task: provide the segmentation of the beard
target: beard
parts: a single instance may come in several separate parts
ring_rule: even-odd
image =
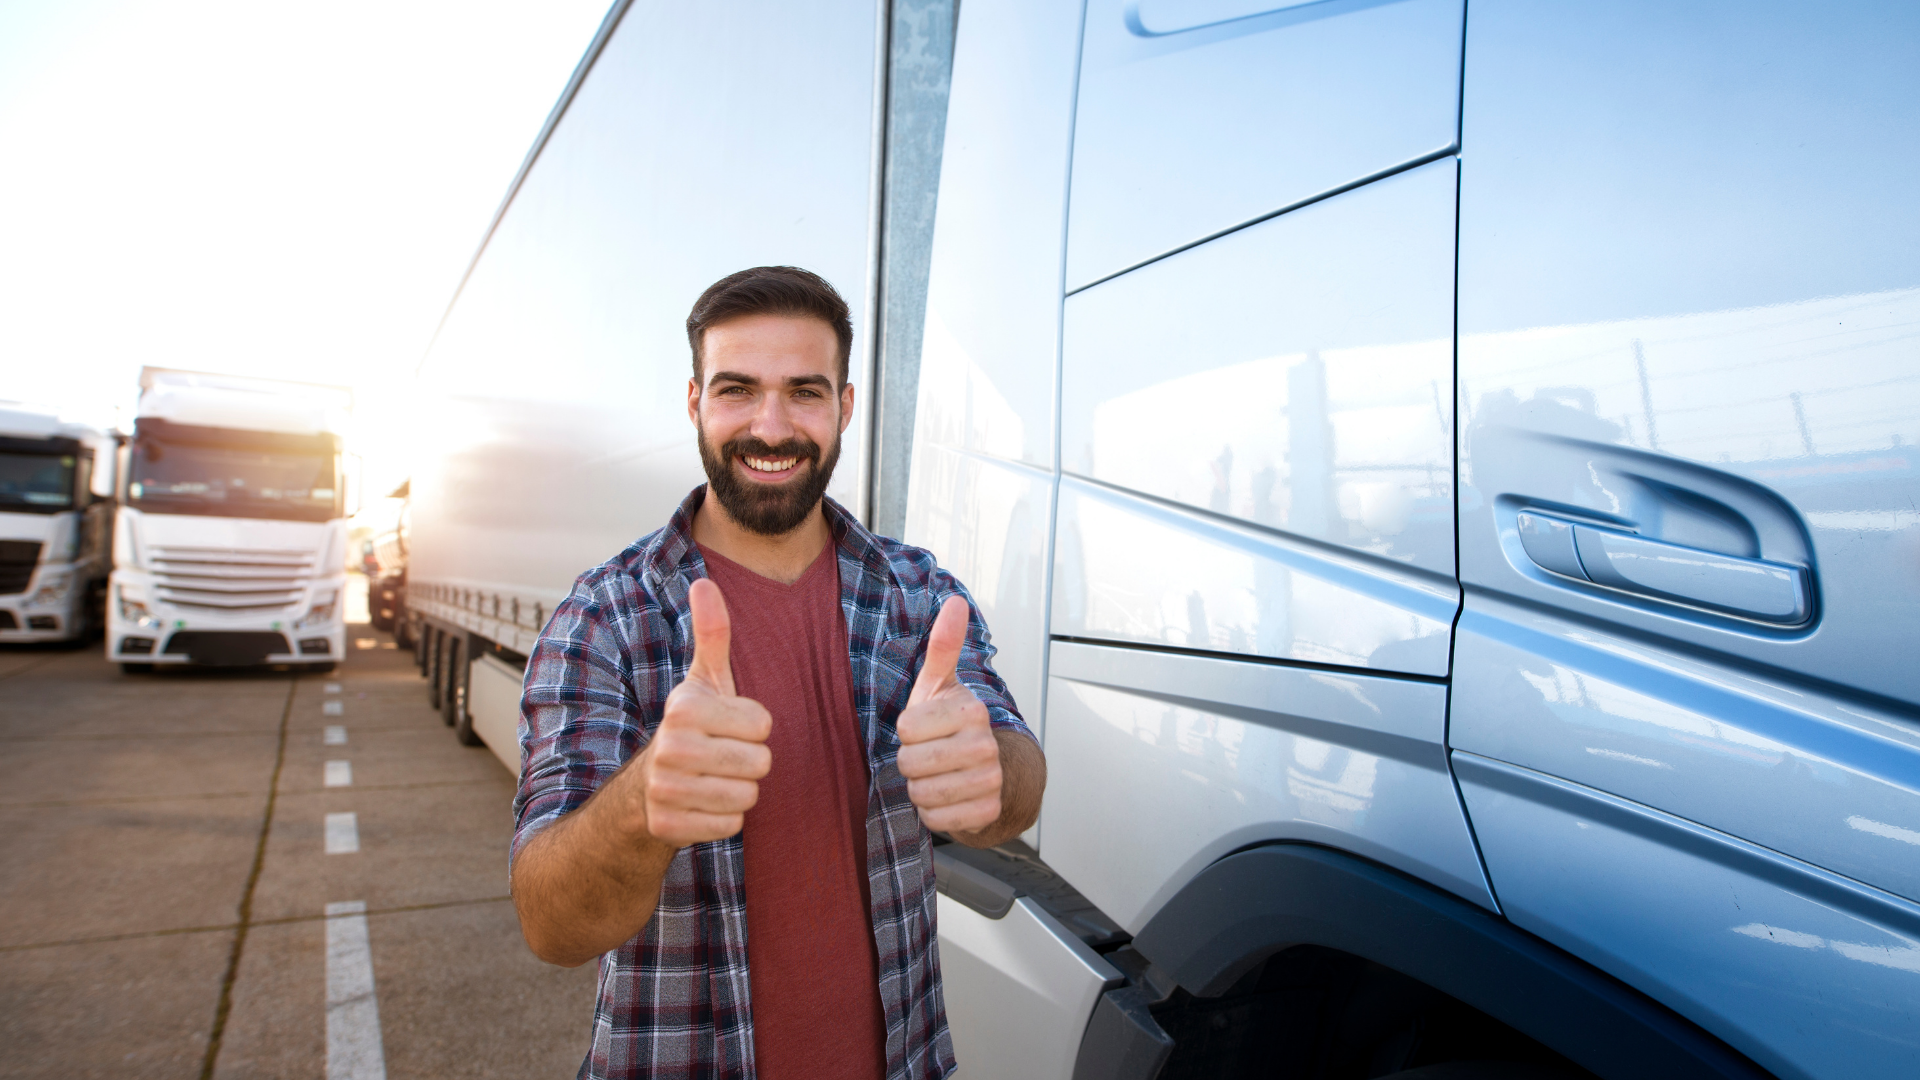
[[[771,537],[785,535],[801,525],[818,507],[837,464],[841,446],[837,435],[825,455],[813,440],[796,437],[774,446],[752,436],[737,437],[716,449],[710,444],[702,424],[697,430],[700,455],[709,483],[709,490],[733,520],[752,533]],[[739,477],[733,463],[744,456],[772,459],[798,458],[801,463],[798,474],[779,484],[760,483]]]

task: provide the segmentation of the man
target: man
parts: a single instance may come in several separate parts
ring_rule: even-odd
[[[583,1077],[916,1080],[953,1073],[935,946],[935,899],[930,829],[977,847],[1005,842],[1035,822],[1045,781],[1045,760],[993,668],[986,629],[963,587],[921,550],[871,534],[825,494],[853,408],[848,307],[825,280],[795,267],[760,267],[725,277],[700,296],[686,324],[694,362],[687,403],[709,483],[688,495],[669,523],[578,580],[535,646],[525,684],[512,890],[526,940],[539,957],[564,966],[602,958],[592,1044]]]

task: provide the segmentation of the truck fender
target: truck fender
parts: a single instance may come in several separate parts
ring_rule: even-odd
[[[1250,848],[1223,858],[1200,873],[1141,928],[1133,947],[1196,996],[1217,997],[1263,960],[1293,946],[1316,945],[1362,957],[1416,979],[1514,1028],[1607,1080],[1710,1078],[1760,1080],[1770,1075],[1694,1023],[1608,974],[1512,925],[1495,914],[1396,871],[1343,852],[1296,842]]]

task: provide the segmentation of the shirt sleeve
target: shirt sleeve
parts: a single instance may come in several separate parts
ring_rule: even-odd
[[[957,594],[965,598],[969,606],[969,619],[966,639],[956,666],[956,676],[987,708],[991,725],[996,729],[1015,730],[1038,742],[1024,720],[1006,685],[990,663],[996,651],[981,612],[963,585],[943,568],[934,572],[930,585],[933,596],[932,615],[936,615],[949,596]]]
[[[580,806],[643,745],[645,737],[640,703],[636,696],[631,662],[610,605],[586,575],[556,610],[530,655],[524,680],[519,735],[523,766],[515,801],[516,824],[511,853],[516,854],[534,834]]]

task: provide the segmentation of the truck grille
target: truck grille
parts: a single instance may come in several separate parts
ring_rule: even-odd
[[[315,557],[311,551],[258,550],[182,547],[150,548],[157,599],[177,606],[226,611],[276,610],[297,604],[303,598],[306,584],[313,572]]]
[[[42,545],[36,541],[0,540],[0,594],[18,594],[26,590],[38,561]]]

